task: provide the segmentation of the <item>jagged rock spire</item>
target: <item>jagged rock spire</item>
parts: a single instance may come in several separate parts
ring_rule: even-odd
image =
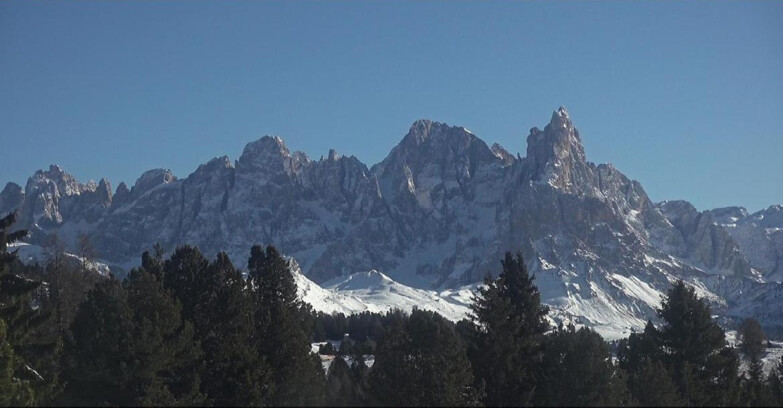
[[[562,106],[557,110],[553,112],[550,122],[543,131],[536,127],[532,128],[527,139],[527,158],[529,165],[529,174],[532,181],[541,184],[548,184],[554,187],[570,192],[583,191],[590,188],[590,184],[594,178],[593,172],[587,164],[584,151],[578,131],[573,125],[566,109]]]

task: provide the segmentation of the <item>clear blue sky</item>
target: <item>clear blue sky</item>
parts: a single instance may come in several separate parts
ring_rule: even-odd
[[[754,211],[783,200],[783,2],[492,2],[428,2],[424,3],[358,2],[279,3],[275,2],[26,2],[0,1],[0,182],[22,183],[37,169],[56,163],[83,181],[108,177],[115,188],[120,181],[132,183],[147,168],[166,167],[182,178],[208,159],[225,154],[236,160],[245,144],[268,133],[283,137],[291,150],[302,150],[316,159],[332,148],[358,157],[369,166],[381,160],[419,117],[467,127],[490,144],[497,141],[511,151],[524,153],[528,129],[547,124],[553,109],[565,104],[581,134],[590,162],[610,162],[644,186],[653,200],[688,199],[700,209],[739,204]]]

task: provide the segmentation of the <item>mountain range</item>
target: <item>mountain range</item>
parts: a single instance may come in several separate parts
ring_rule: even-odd
[[[193,244],[210,256],[225,250],[237,265],[244,265],[252,244],[273,244],[296,261],[303,279],[332,294],[372,287],[433,294],[446,303],[462,304],[448,296],[479,284],[486,274],[497,274],[504,251],[522,251],[554,319],[587,325],[610,337],[626,335],[654,316],[661,296],[675,279],[684,279],[711,302],[714,312],[729,326],[741,317],[754,316],[771,331],[783,329],[783,207],[776,205],[750,215],[742,206],[700,211],[686,201],[652,202],[639,182],[630,179],[610,164],[595,164],[586,160],[581,138],[564,107],[560,107],[542,130],[534,126],[527,137],[526,157],[515,156],[497,143],[491,146],[465,128],[418,119],[383,161],[369,167],[353,156],[342,156],[333,150],[317,161],[298,151],[290,152],[281,138],[268,136],[247,144],[240,158],[233,162],[226,156],[210,160],[183,179],[164,169],[148,170],[130,187],[121,182],[114,190],[106,179],[81,183],[56,165],[36,172],[23,187],[9,182],[0,193],[0,214],[19,209],[18,227],[30,229],[29,244],[40,245],[54,232],[72,250],[80,234],[86,234],[104,262],[119,274],[140,263],[140,254],[157,242],[169,250],[181,244]]]

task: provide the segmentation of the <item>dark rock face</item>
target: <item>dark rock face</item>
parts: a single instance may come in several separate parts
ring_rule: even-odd
[[[20,208],[24,201],[24,192],[20,186],[9,181],[0,193],[0,214],[4,216],[11,212]]]
[[[662,202],[657,208],[674,227],[668,234],[656,237],[657,242],[665,249],[672,254],[689,260],[693,263],[707,270],[720,274],[743,276],[750,274],[750,265],[726,230],[717,225],[709,211],[699,212],[689,203],[685,201]]]
[[[763,280],[779,282],[783,281],[783,205],[774,205],[753,214],[748,214],[747,209],[740,207],[729,207],[710,211],[717,224],[724,228],[737,244],[740,251],[747,259]]]
[[[587,162],[580,136],[565,109],[560,107],[543,130],[532,128],[527,138],[527,157],[516,157],[497,144],[491,147],[465,128],[419,119],[387,157],[370,169],[356,158],[341,156],[334,150],[316,162],[301,152],[290,152],[281,138],[267,136],[248,144],[235,164],[226,157],[214,158],[182,180],[162,168],[145,172],[130,189],[121,182],[113,196],[108,181],[80,184],[56,165],[31,177],[24,190],[10,182],[0,194],[0,211],[21,207],[21,224],[31,229],[35,243],[54,231],[72,243],[76,233],[87,232],[103,259],[125,269],[138,264],[142,252],[158,242],[168,249],[187,243],[199,246],[208,256],[226,250],[238,265],[243,265],[252,244],[273,244],[297,259],[304,273],[319,283],[340,275],[376,269],[401,283],[422,288],[454,288],[480,281],[486,273],[499,271],[499,261],[505,251],[523,251],[555,316],[592,325],[643,325],[672,280],[682,278],[701,289],[713,302],[717,311],[729,317],[741,315],[780,289],[763,282],[783,276],[783,212],[779,206],[751,215],[739,207],[700,212],[687,202],[652,203],[641,186],[610,165]],[[741,294],[754,284],[763,287],[753,299]],[[783,310],[767,320],[783,322]]]

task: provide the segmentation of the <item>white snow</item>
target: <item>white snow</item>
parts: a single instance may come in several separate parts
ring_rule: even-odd
[[[779,341],[770,341],[768,347],[765,341],[765,349],[762,353],[761,357],[762,367],[765,376],[769,375],[773,368],[777,366],[783,356],[783,342]],[[729,331],[726,331],[726,340],[731,347],[738,347],[740,344],[737,331],[733,330]],[[748,357],[740,353],[740,372],[742,373],[747,372],[749,365]]]
[[[37,263],[42,265],[46,263],[47,255],[45,250],[41,246],[20,242],[8,244],[8,251],[17,251],[17,256],[23,263]],[[110,268],[106,263],[96,260],[97,261],[87,262],[87,268],[104,276],[108,276],[110,272]],[[68,253],[64,253],[65,259],[75,263],[82,264],[84,259],[76,255]]]
[[[399,309],[410,313],[415,308],[434,311],[453,321],[458,321],[468,316],[472,287],[448,290],[440,292],[412,288],[394,281],[382,273],[374,270],[336,278],[320,286],[302,275],[297,265],[292,263],[292,273],[296,281],[300,298],[311,305],[315,310],[327,313],[338,313],[351,314],[364,312],[383,313],[393,309]]]
[[[659,308],[661,305],[661,299],[663,294],[655,289],[647,283],[634,276],[628,277],[616,274],[613,274],[609,276],[616,282],[620,284],[620,287],[627,295],[641,300],[651,307],[654,308]]]

